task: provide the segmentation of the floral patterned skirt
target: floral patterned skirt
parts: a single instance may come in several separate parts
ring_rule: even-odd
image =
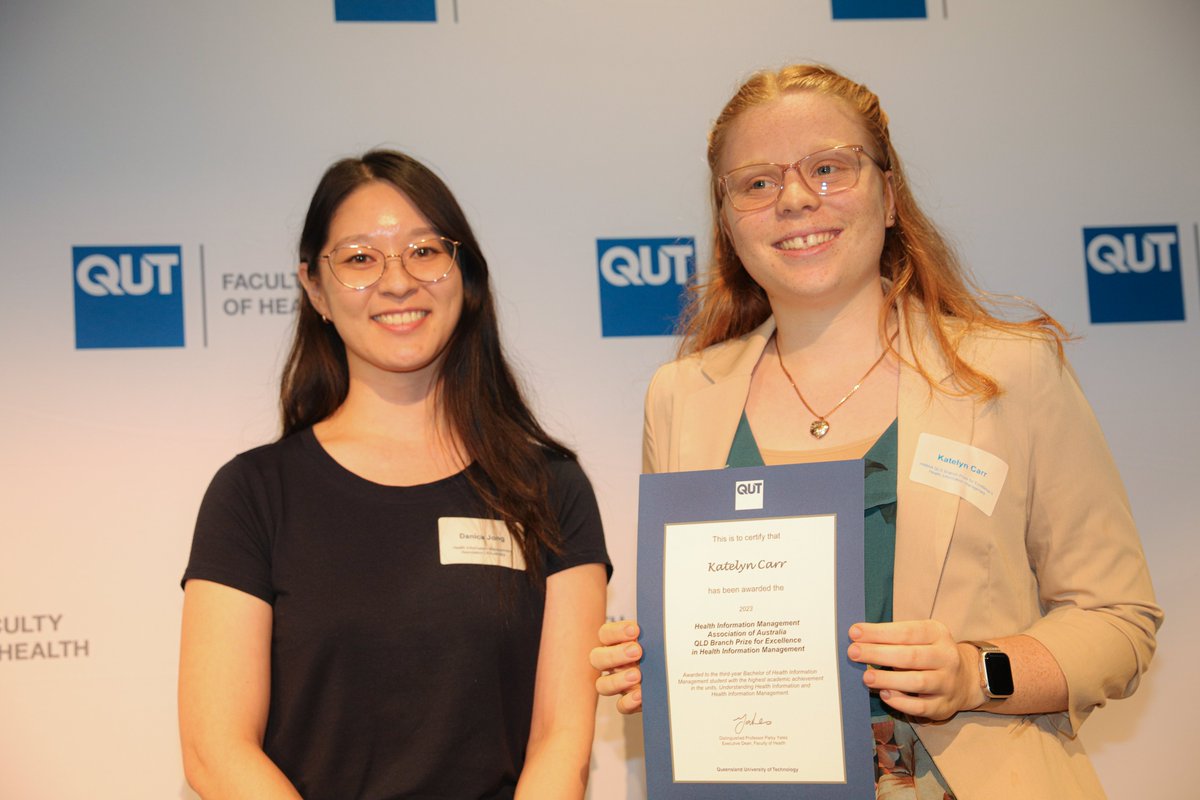
[[[912,726],[901,718],[885,715],[872,715],[872,726],[875,742],[876,800],[956,800]]]

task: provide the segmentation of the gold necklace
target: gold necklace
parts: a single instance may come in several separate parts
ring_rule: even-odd
[[[872,372],[879,366],[890,351],[890,345],[895,341],[897,334],[893,334],[888,343],[879,357],[846,395],[842,397],[832,409],[824,414],[819,414],[807,403],[783,361],[781,350],[776,334],[776,344],[777,356],[781,369],[803,405],[816,419],[810,426],[809,431],[814,438],[821,439],[828,433],[830,426],[827,418],[845,403],[861,386]]]

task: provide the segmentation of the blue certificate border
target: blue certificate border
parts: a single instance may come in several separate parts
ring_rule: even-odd
[[[842,631],[864,619],[863,532],[864,506],[864,461],[848,461],[641,475],[640,481],[638,535],[638,612],[643,650],[643,724],[648,800],[723,800],[734,795],[747,800],[841,800],[874,797],[873,738],[871,730],[868,694],[861,681],[865,666],[851,661],[840,647],[839,676],[843,713],[843,745],[846,762],[846,783],[674,782],[668,704],[663,623],[664,529],[667,524],[836,514],[837,626]],[[735,511],[736,482],[761,480],[762,509]]]

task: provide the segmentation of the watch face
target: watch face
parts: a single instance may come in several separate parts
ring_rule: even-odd
[[[1002,652],[986,652],[982,653],[984,672],[987,682],[986,693],[991,697],[1007,697],[1013,695],[1014,687],[1010,661],[1008,655]]]

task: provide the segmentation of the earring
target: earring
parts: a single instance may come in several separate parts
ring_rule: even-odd
[[[324,324],[329,324],[329,320],[325,315],[321,314],[321,318]]]

